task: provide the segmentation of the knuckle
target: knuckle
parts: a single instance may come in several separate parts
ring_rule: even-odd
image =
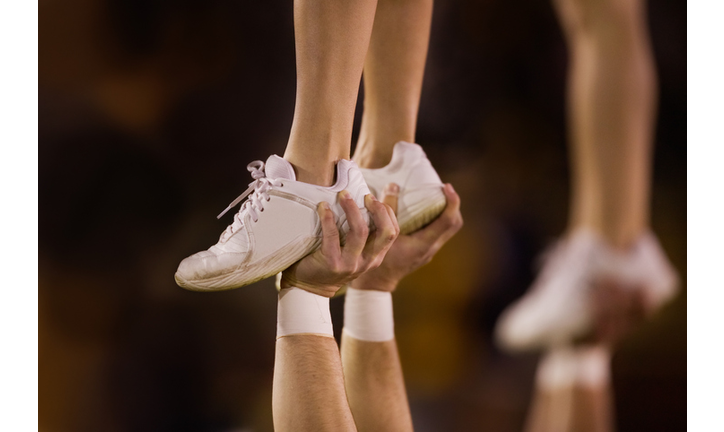
[[[340,263],[338,270],[338,274],[342,276],[347,276],[352,275],[356,268],[356,263],[352,262],[348,260],[341,260]]]
[[[368,270],[375,269],[379,267],[382,263],[384,258],[383,256],[379,256],[369,263]]]
[[[334,221],[334,215],[332,211],[326,211],[322,217],[323,222],[327,222]]]
[[[344,266],[340,259],[334,258],[329,263],[329,270],[334,274],[340,274],[344,271]]]
[[[383,238],[385,242],[393,242],[396,238],[398,234],[398,230],[393,227],[389,227],[391,228],[385,228],[382,232],[382,238]]]
[[[360,274],[367,272],[379,266],[378,259],[372,259],[374,260],[369,260],[364,263],[360,266],[359,273]]]
[[[456,229],[459,229],[463,227],[464,223],[462,216],[458,215],[458,216],[454,218],[452,227]]]
[[[354,274],[356,275],[360,275],[366,272],[370,269],[371,262],[363,262],[356,268]]]
[[[347,265],[344,269],[342,275],[346,277],[351,277],[355,276],[360,273],[359,268],[359,266],[355,264]]]

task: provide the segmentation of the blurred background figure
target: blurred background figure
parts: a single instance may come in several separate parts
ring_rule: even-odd
[[[229,292],[207,295],[179,290],[171,277],[180,259],[209,245],[226,225],[213,217],[249,180],[243,164],[285,150],[293,117],[295,64],[292,2],[161,1],[73,0],[39,4],[39,231],[39,424],[43,431],[271,431],[271,400],[276,294],[272,280]],[[535,276],[529,265],[549,239],[565,230],[568,189],[565,95],[567,47],[550,4],[534,0],[457,0],[435,4],[416,135],[444,182],[452,182],[461,197],[465,227],[430,264],[403,281],[396,292],[395,321],[415,427],[419,431],[520,431],[529,412],[538,354],[508,355],[493,344],[493,328],[502,310],[526,291]],[[648,14],[659,79],[660,98],[652,192],[651,226],[685,280],[686,4],[682,1],[653,2]],[[618,430],[683,430],[686,417],[686,303],[683,294],[653,319],[622,340],[611,362]],[[362,97],[358,97],[353,142],[359,136]],[[333,318],[341,323],[342,302],[332,300]]]
[[[578,431],[614,431],[610,375],[611,343],[623,337],[622,329],[642,318],[644,310],[649,316],[674,297],[678,290],[678,276],[650,228],[650,191],[657,85],[654,61],[646,23],[646,1],[592,0],[555,0],[554,5],[570,54],[567,96],[567,113],[573,182],[568,227],[563,239],[545,254],[538,277],[528,293],[505,311],[498,322],[496,330],[499,343],[510,350],[542,349],[546,351],[538,366],[534,399],[526,428],[529,432]],[[597,327],[607,333],[593,338],[600,340],[591,346],[572,346],[576,339],[594,334]]]
[[[655,312],[674,297],[678,290],[678,276],[650,228],[650,201],[652,153],[657,86],[654,61],[646,23],[646,1],[590,0],[554,0],[554,5],[570,54],[567,96],[569,138],[573,177],[571,203],[567,231],[562,240],[546,253],[538,277],[528,293],[505,311],[498,322],[496,330],[499,344],[512,350],[541,349],[546,351],[537,368],[534,395],[526,426],[528,432],[614,431],[614,424],[610,363],[612,344],[622,338],[630,325]],[[582,346],[573,346],[576,339],[593,335],[594,341]]]

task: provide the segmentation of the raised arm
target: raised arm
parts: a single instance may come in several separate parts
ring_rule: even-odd
[[[382,431],[399,432],[412,431],[413,427],[393,328],[392,293],[402,278],[431,260],[435,253],[463,226],[459,209],[461,200],[449,183],[444,190],[448,203],[442,215],[429,226],[411,235],[399,236],[388,252],[380,266],[365,273],[352,282],[352,288],[348,289],[345,302],[345,319],[341,348],[345,382],[350,406],[359,431]],[[397,185],[389,185],[382,200],[396,210],[397,198]]]
[[[370,233],[360,212],[353,200],[343,190],[339,198],[350,227],[344,247],[340,246],[340,239],[332,211],[323,204],[317,209],[322,223],[323,239],[321,248],[283,272],[278,305],[278,323],[272,405],[275,430],[279,432],[332,431],[337,432],[357,430],[347,402],[338,347],[333,337],[329,301],[339,288],[370,268],[378,266],[398,233],[396,221],[386,206],[368,195],[365,202],[377,228]]]

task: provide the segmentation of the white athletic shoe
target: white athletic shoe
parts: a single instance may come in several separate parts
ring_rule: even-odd
[[[588,230],[580,230],[558,243],[545,257],[541,272],[528,293],[504,311],[497,323],[495,333],[498,344],[510,351],[521,351],[546,348],[567,343],[590,332],[593,325],[593,301],[592,288],[594,281],[609,278],[634,289],[641,289],[647,310],[654,311],[675,296],[678,291],[678,276],[654,235],[649,232],[642,235],[628,251],[621,252],[610,247],[596,234]]]
[[[248,196],[235,216],[233,222],[221,235],[218,243],[207,250],[192,255],[181,262],[175,275],[176,284],[186,289],[198,291],[213,291],[237,288],[277,274],[319,247],[321,243],[321,224],[316,210],[319,202],[327,201],[335,214],[343,238],[349,229],[344,212],[337,201],[337,193],[346,189],[352,196],[368,223],[370,219],[364,204],[364,196],[370,193],[356,162],[341,159],[337,164],[337,183],[330,187],[318,186],[297,181],[292,165],[281,157],[272,154],[266,162],[254,161],[247,166],[254,180],[246,191],[229,205],[218,217],[221,216]]]
[[[395,183],[400,186],[397,216],[401,234],[408,234],[421,228],[436,218],[444,209],[446,205],[446,199],[443,192],[443,183],[420,146],[416,144],[401,141],[395,144],[391,161],[387,166],[377,169],[361,169],[364,178],[373,194],[380,200],[385,186],[390,183]]]

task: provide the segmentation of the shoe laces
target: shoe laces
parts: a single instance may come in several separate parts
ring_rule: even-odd
[[[217,217],[218,220],[231,209],[241,202],[248,196],[248,200],[242,204],[241,209],[234,215],[234,222],[221,234],[221,241],[223,241],[234,233],[243,225],[242,220],[242,214],[245,212],[249,213],[255,223],[258,221],[259,213],[264,210],[264,203],[270,200],[269,192],[276,186],[283,186],[281,180],[268,178],[265,172],[265,164],[262,160],[257,160],[247,164],[247,168],[254,180],[249,184],[247,189],[227,206]]]

